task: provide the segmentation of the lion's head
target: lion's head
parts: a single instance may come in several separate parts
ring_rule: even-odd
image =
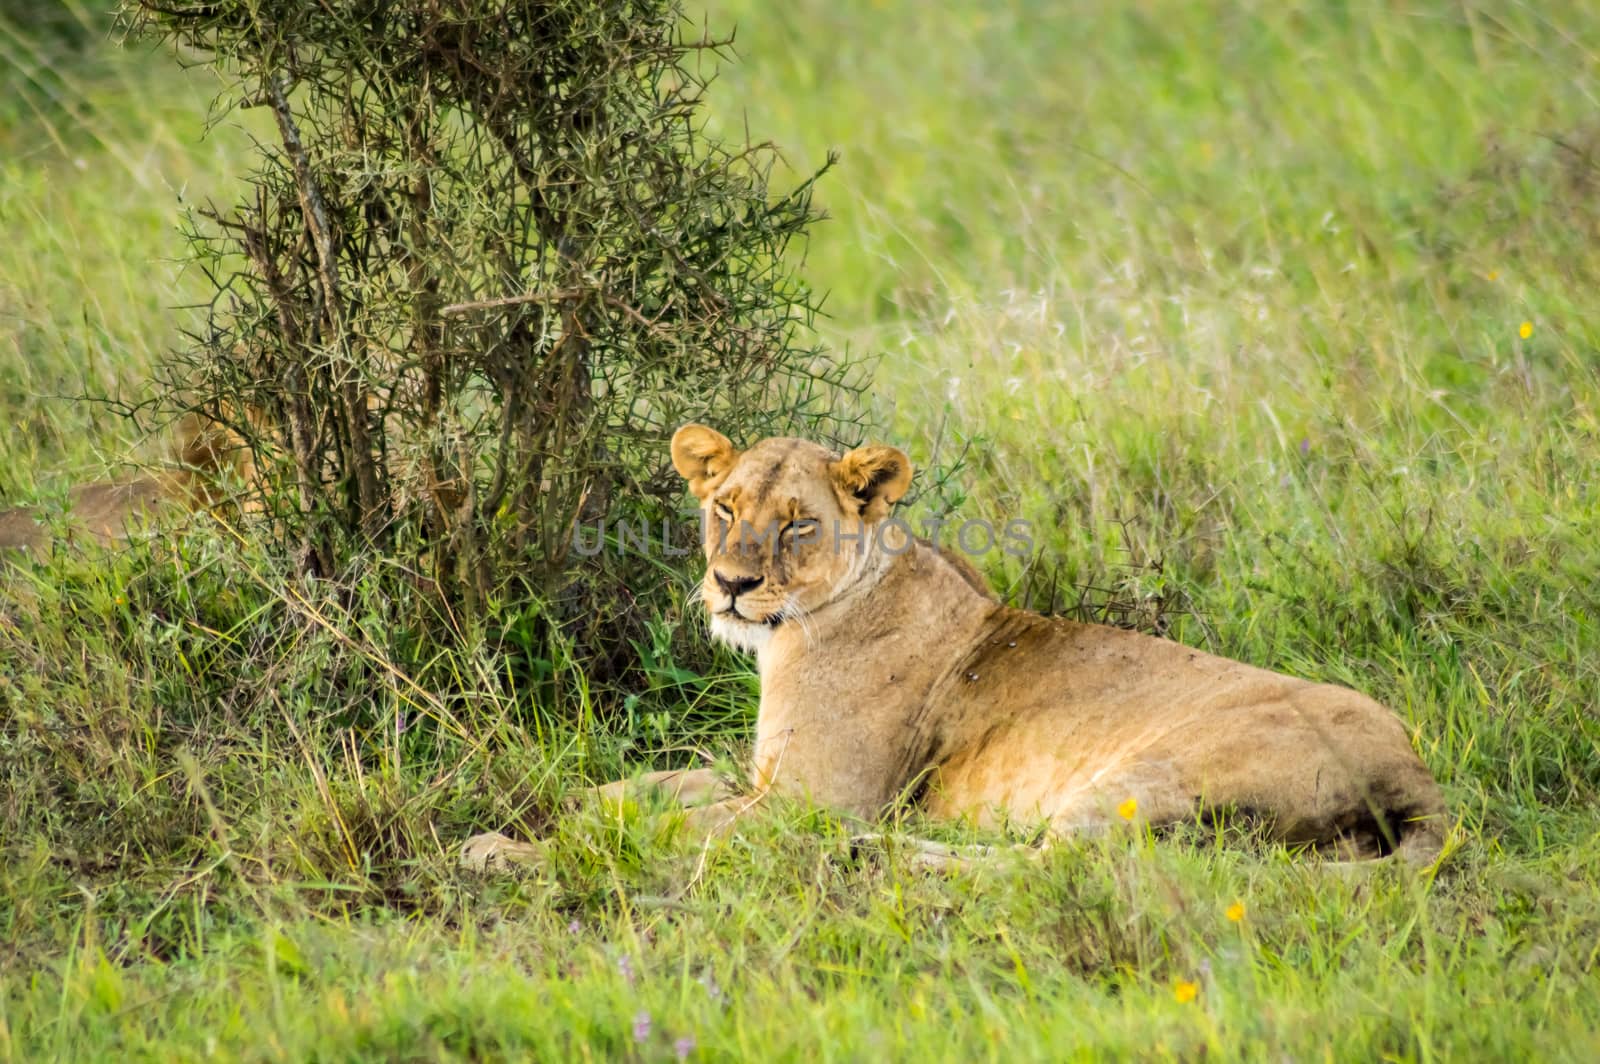
[[[672,462],[701,503],[704,551],[708,562],[701,591],[716,637],[747,650],[759,649],[777,626],[806,617],[857,584],[871,570],[870,559],[905,542],[882,528],[891,506],[906,493],[913,472],[906,454],[886,445],[866,445],[841,456],[811,441],[771,437],[742,452],[716,430],[692,423],[677,430],[671,442]]]

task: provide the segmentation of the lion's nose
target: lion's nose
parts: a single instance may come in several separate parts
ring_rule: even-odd
[[[743,593],[758,587],[763,581],[763,576],[742,576],[731,578],[726,577],[720,573],[715,573],[714,577],[717,584],[722,591],[732,599]]]

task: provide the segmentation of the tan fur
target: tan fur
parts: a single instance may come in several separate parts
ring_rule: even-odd
[[[52,527],[59,524],[68,543],[84,540],[108,546],[149,525],[155,515],[214,509],[224,503],[248,514],[261,511],[261,482],[250,447],[238,433],[220,423],[192,414],[180,420],[167,467],[157,472],[71,487],[59,522],[52,521],[47,507],[20,507],[0,512],[0,552],[8,549],[39,553],[52,546]],[[426,497],[448,523],[455,520],[465,497],[462,477],[442,471],[417,451],[415,442],[398,423],[387,426],[392,448],[387,476],[399,509],[418,497]],[[280,451],[284,434],[259,407],[226,408],[226,417],[247,421],[258,445]],[[373,410],[378,400],[369,396]]]
[[[971,568],[901,534],[886,517],[911,480],[910,461],[893,447],[869,446],[842,456],[802,439],[768,439],[743,452],[704,426],[686,426],[674,436],[671,456],[706,513],[704,602],[716,637],[756,653],[762,687],[750,783],[756,798],[769,792],[807,800],[855,817],[873,818],[907,798],[935,817],[967,819],[985,825],[1042,823],[1055,835],[1102,831],[1130,820],[1160,827],[1226,812],[1259,821],[1274,838],[1347,857],[1397,852],[1416,862],[1434,859],[1443,841],[1445,808],[1437,785],[1410,745],[1406,729],[1390,711],[1356,691],[1286,676],[1204,653],[1171,641],[1012,609],[993,600]],[[854,540],[795,543],[809,519],[851,534],[882,535],[889,549],[853,550]],[[725,822],[752,798],[730,797],[704,811],[704,823]],[[491,864],[498,836],[479,836],[474,864]],[[693,773],[691,791],[706,793],[710,776]],[[685,774],[668,774],[673,789],[683,789]]]
[[[225,480],[249,480],[253,474],[248,451],[236,435],[224,427],[191,414],[180,421],[171,467],[156,472],[75,486],[69,490],[62,523],[67,541],[85,540],[107,546],[122,540],[168,510],[205,510],[221,501]],[[40,507],[23,507],[0,511],[0,550],[12,549],[37,554],[47,551],[52,544],[51,522]]]

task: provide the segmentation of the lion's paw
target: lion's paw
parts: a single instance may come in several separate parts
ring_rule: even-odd
[[[506,871],[513,867],[537,864],[544,856],[543,848],[536,844],[518,841],[497,832],[489,832],[470,837],[460,848],[458,862],[461,868],[474,872],[485,873]]]

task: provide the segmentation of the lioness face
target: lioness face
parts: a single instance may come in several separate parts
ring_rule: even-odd
[[[863,574],[871,551],[882,549],[878,533],[891,505],[903,495],[911,480],[911,463],[899,449],[867,444],[841,457],[814,443],[792,438],[769,438],[740,453],[726,437],[703,425],[686,425],[675,433],[670,447],[674,464],[702,505],[706,572],[701,590],[715,636],[746,650],[758,650],[779,625],[797,621],[829,602]]]

